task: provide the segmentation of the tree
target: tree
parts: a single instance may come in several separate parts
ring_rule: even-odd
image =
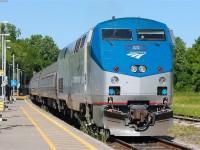
[[[17,39],[21,34],[21,33],[20,29],[17,29],[16,26],[13,25],[8,23],[9,24],[1,24],[1,32],[4,33],[8,33],[11,35],[7,38],[12,41],[16,41]]]
[[[188,77],[189,75],[187,74],[186,67],[186,45],[180,37],[176,37],[175,41],[174,50],[174,69],[173,74],[174,72],[173,79],[175,89],[179,91],[180,90],[186,90],[186,86],[188,85]]]
[[[57,46],[54,42],[52,38],[48,36],[43,37],[42,35],[32,35],[30,39],[26,39],[27,43],[29,43],[32,47],[33,45],[33,48],[37,50],[38,54],[40,55],[41,63],[41,68],[44,68],[49,65],[56,61],[58,56],[59,50]]]
[[[187,70],[190,75],[190,78],[191,84],[190,84],[193,88],[195,92],[199,92],[200,90],[200,37],[199,37],[192,46],[192,48],[188,49],[187,54],[186,52],[186,57],[187,61],[186,62],[186,66]]]
[[[33,75],[33,73],[38,72],[47,66],[51,64],[56,61],[58,56],[59,50],[57,46],[54,42],[52,38],[48,36],[43,37],[42,35],[32,35],[31,38],[22,39],[18,39],[21,33],[21,31],[11,24],[5,24],[7,25],[2,24],[1,29],[2,29],[2,33],[8,33],[11,35],[10,36],[6,38],[12,41],[8,44],[11,48],[7,51],[7,69],[10,68],[9,64],[12,64],[12,54],[16,55],[15,56],[15,65],[18,64],[20,69],[23,70],[23,73],[26,74],[27,80],[27,84]],[[6,71],[9,72],[9,70]]]
[[[7,52],[7,69],[9,69],[9,65],[12,64],[12,56],[14,53],[15,59],[15,68],[16,68],[17,63],[19,67],[23,72],[23,74],[26,74],[27,80],[28,82],[33,75],[33,73],[35,70],[40,71],[37,69],[42,69],[37,66],[39,57],[39,54],[37,54],[37,51],[28,44],[26,43],[22,40],[18,40],[15,42],[10,43],[10,47],[11,47]],[[9,70],[6,71],[9,72]]]

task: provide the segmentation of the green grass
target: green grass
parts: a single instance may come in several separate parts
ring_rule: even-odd
[[[183,114],[185,116],[195,116],[196,118],[200,118],[200,93],[185,92],[183,93],[177,92],[175,93],[174,93],[172,105],[173,107],[174,114]]]
[[[173,128],[171,128],[169,132],[170,134],[170,136],[174,137],[184,142],[185,141],[186,141],[191,144],[198,144],[199,146],[200,142],[200,132],[199,128],[198,128],[191,126],[187,126],[176,124],[174,124]]]

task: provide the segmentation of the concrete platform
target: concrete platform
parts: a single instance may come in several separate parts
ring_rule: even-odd
[[[25,100],[18,100],[12,104],[9,104],[9,110],[7,109],[3,112],[1,112],[3,118],[7,119],[7,121],[0,121],[0,149],[5,150],[86,150],[90,149],[94,150],[98,149],[103,150],[111,150],[112,148],[97,140],[69,125],[65,122],[61,120],[42,110],[33,104],[29,100],[23,101]]]

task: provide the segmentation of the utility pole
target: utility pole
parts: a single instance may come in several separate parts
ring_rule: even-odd
[[[13,66],[12,64],[13,68],[13,81],[14,83],[15,75],[15,67],[14,58],[14,54],[12,55],[13,57]],[[15,86],[13,84],[12,96],[14,96],[14,94]]]
[[[21,69],[20,74],[20,83],[21,81],[20,87],[23,88],[23,74]]]
[[[1,71],[3,72],[2,77],[2,85],[1,83],[2,89],[2,101],[5,101],[5,94],[6,90],[5,92],[6,78],[6,44],[4,44],[10,40],[4,40],[5,38],[5,36],[9,36],[11,34],[0,34],[2,38],[2,70]]]
[[[5,21],[0,21],[0,36],[1,40],[0,44],[1,42],[0,46],[1,44],[2,53],[1,70],[0,69],[1,77],[1,101],[5,101],[5,77],[6,79],[5,74],[4,62],[5,62],[4,58],[7,58],[3,55],[6,55],[5,50],[6,52],[5,47],[6,49],[4,42],[5,44],[4,38],[5,40],[5,36],[9,36],[9,34],[3,34],[1,30],[1,26],[2,24],[6,24],[9,22]],[[0,2],[7,2],[5,1],[4,1],[0,0]]]
[[[20,82],[20,70],[22,70],[18,68],[18,63],[17,66],[17,96],[19,96],[19,92]]]
[[[1,80],[2,78],[1,87],[1,95],[2,93],[1,97],[2,95],[2,101],[4,101],[4,76],[3,63],[3,55],[4,49],[4,45],[3,40],[4,42],[4,37],[5,36],[1,35],[2,45],[1,43],[2,51],[2,68],[1,66],[2,70]]]
[[[18,63],[17,66],[17,97],[18,95],[18,88],[19,80],[18,77],[19,79],[18,74]]]
[[[6,43],[11,41],[9,40],[4,40],[4,57],[3,55],[4,61],[4,68],[3,66],[4,70],[3,78],[4,80],[4,102],[6,100],[5,97],[6,99],[6,94],[9,94],[7,93],[6,92],[6,86],[8,83],[8,79],[6,75],[6,54],[7,48],[11,48],[7,46]]]

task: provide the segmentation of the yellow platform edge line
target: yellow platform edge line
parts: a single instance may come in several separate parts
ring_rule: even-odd
[[[26,96],[17,96],[16,99],[26,99],[28,97]]]
[[[36,123],[25,110],[21,105],[20,107],[23,112],[27,117],[30,121],[36,128],[40,134],[47,143],[51,149],[52,150],[57,150],[57,149],[53,143],[51,141],[40,128]]]
[[[67,133],[76,139],[91,150],[98,150],[98,149],[83,139],[74,133],[72,132],[68,129],[51,118],[40,111],[32,106],[27,100],[24,101],[33,109],[43,116],[48,120],[50,121],[62,129]]]
[[[0,101],[0,112],[4,111],[5,109],[5,105],[4,101]]]

